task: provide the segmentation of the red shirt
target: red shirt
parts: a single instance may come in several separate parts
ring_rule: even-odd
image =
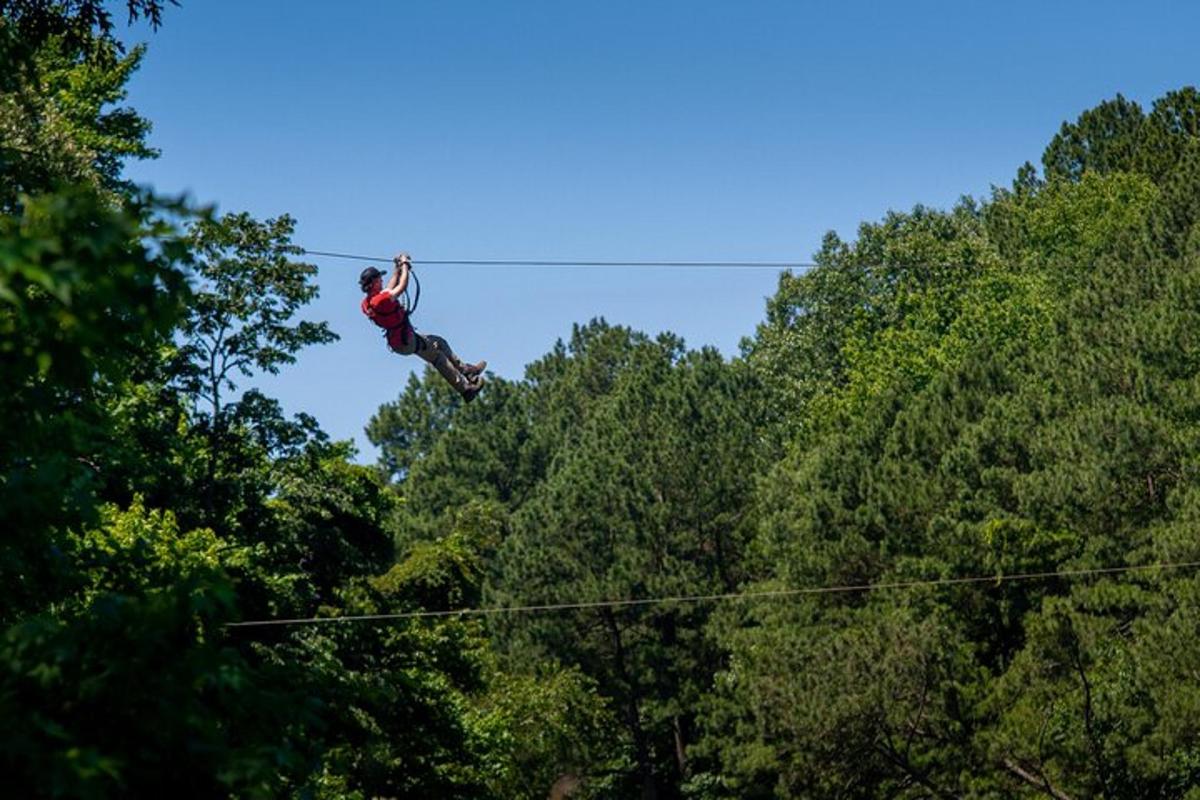
[[[389,346],[394,349],[402,347],[408,342],[411,330],[406,311],[400,303],[386,291],[382,291],[363,299],[361,306],[363,312],[377,325],[387,331],[387,338]]]

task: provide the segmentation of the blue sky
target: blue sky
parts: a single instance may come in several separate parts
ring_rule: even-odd
[[[130,103],[153,121],[160,160],[130,165],[130,176],[163,191],[262,217],[290,213],[298,219],[297,243],[307,248],[387,256],[404,248],[417,259],[809,260],[827,229],[851,238],[859,222],[919,203],[945,208],[963,194],[985,195],[1040,152],[1064,120],[1119,92],[1146,105],[1166,91],[1197,81],[1200,9],[1186,2],[875,2],[366,2],[183,0],[156,34],[137,28],[125,38],[149,42],[148,58],[131,86]],[[444,335],[466,359],[487,358],[497,373],[513,379],[579,322],[598,316],[651,333],[668,330],[731,355],[760,320],[777,278],[771,272],[430,267],[420,271],[424,291],[417,328]],[[355,262],[317,259],[321,296],[307,316],[331,322],[341,341],[309,351],[285,374],[258,382],[291,410],[312,412],[335,438],[355,438],[367,462],[375,457],[361,430],[378,405],[395,398],[419,360],[392,355],[359,312]]]

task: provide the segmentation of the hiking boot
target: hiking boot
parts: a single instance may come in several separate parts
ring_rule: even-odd
[[[482,377],[477,376],[466,384],[466,388],[462,389],[460,393],[464,403],[470,403],[481,390],[485,382]]]
[[[475,364],[462,363],[458,365],[460,372],[469,378],[473,378],[483,373],[487,365],[487,360],[483,360]]]

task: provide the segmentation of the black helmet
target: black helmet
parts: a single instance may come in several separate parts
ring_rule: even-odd
[[[383,273],[375,267],[368,267],[360,273],[360,286],[363,292],[368,291],[372,283],[377,279],[382,277]]]

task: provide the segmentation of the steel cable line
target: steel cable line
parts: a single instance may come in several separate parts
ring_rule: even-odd
[[[774,269],[812,269],[819,265],[813,263],[803,262],[747,261],[650,261],[503,259],[499,260],[477,259],[442,260],[412,259],[413,265],[484,266],[500,266],[565,267],[569,266],[592,267],[667,267],[690,268],[751,268]],[[301,252],[306,255],[391,264],[394,259],[388,258],[306,249],[302,248]]]
[[[897,264],[877,263],[833,263],[823,265],[815,262],[734,260],[704,261],[602,260],[533,259],[411,259],[412,265],[481,266],[514,267],[663,267],[686,268],[734,268],[788,270],[805,272],[824,267],[831,269],[896,270],[982,270],[998,268],[998,264],[975,262]],[[393,258],[298,248],[301,255],[390,264],[394,262]],[[1095,268],[1096,264],[1056,264],[1055,268]],[[1047,269],[1052,265],[1042,265]]]
[[[688,595],[510,606],[503,606],[361,615],[244,621],[224,624],[226,628],[239,628],[306,625],[343,622],[374,622],[410,619],[476,616],[492,616],[502,614],[535,613],[602,608],[612,608],[752,599],[772,599],[811,595],[838,594],[956,585],[1041,580],[1059,577],[1078,577],[1115,574],[1154,570],[1180,570],[1200,567],[1200,561],[1162,562],[1149,564],[1018,573],[885,582],[873,584],[859,584],[725,593]]]

